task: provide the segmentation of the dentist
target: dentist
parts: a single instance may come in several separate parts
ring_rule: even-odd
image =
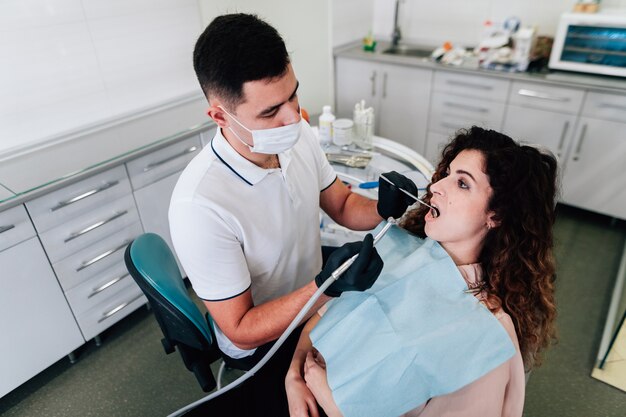
[[[317,289],[343,261],[358,253],[360,258],[326,292],[309,313],[309,317],[325,302],[345,291],[364,291],[374,283],[383,265],[369,235],[363,242],[349,243],[334,251],[323,269],[319,225],[320,207],[337,223],[355,230],[372,230],[384,217],[403,212],[410,203],[395,187],[384,187],[377,202],[352,193],[337,177],[324,155],[310,126],[302,119],[298,96],[298,82],[282,39],[274,28],[254,15],[232,14],[215,18],[198,39],[193,56],[194,70],[209,104],[208,114],[218,126],[215,138],[186,166],[175,188],[169,210],[170,229],[175,251],[196,292],[213,318],[216,338],[224,357],[241,368],[249,369],[259,361]],[[265,367],[239,390],[245,399],[230,405],[227,415],[268,416],[288,415],[284,380],[299,334],[297,330]]]

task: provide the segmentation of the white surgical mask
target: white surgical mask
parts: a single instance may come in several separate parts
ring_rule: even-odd
[[[243,143],[248,146],[251,152],[266,154],[278,154],[287,151],[293,147],[300,137],[302,125],[302,116],[298,122],[280,127],[265,129],[253,130],[249,129],[222,107],[219,107],[225,112],[243,128],[252,134],[253,146],[247,143],[229,126],[232,133]]]

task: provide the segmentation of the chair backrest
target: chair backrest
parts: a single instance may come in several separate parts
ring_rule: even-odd
[[[162,342],[166,353],[171,353],[177,346],[187,368],[195,374],[203,390],[208,392],[217,385],[210,369],[211,363],[220,357],[207,321],[188,294],[174,257],[166,242],[155,233],[147,233],[138,237],[128,245],[125,254],[125,262],[130,274],[147,297],[164,336]]]

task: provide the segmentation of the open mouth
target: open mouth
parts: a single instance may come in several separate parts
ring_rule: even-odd
[[[435,205],[431,203],[431,207],[432,205],[430,212],[433,217],[434,218],[438,218],[440,214],[439,210]]]

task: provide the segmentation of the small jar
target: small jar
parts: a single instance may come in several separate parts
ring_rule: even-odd
[[[349,119],[337,119],[332,123],[333,129],[333,143],[338,146],[342,146],[349,145],[353,142],[353,134],[354,122]]]

